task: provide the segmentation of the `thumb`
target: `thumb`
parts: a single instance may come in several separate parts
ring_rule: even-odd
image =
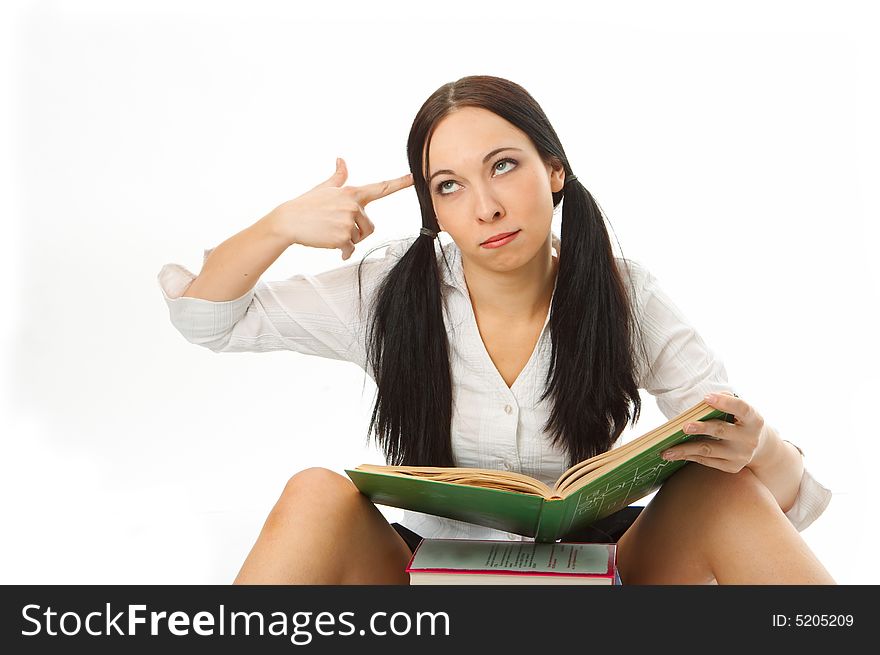
[[[338,157],[336,160],[336,170],[328,179],[313,188],[330,187],[339,187],[343,185],[347,178],[347,168],[343,159]]]

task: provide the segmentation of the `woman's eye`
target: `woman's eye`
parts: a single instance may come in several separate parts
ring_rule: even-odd
[[[513,163],[515,166],[517,163],[514,159],[505,158],[495,163],[494,167],[497,172],[498,168],[498,165],[504,163]]]
[[[455,182],[451,180],[447,180],[440,183],[436,187],[438,194],[443,195],[449,195],[443,191],[446,187],[443,185],[450,184],[455,184]]]
[[[503,169],[498,168],[500,164],[510,163],[515,166],[519,163],[515,160],[510,158],[505,158],[500,160],[499,160],[493,164],[493,168],[497,173],[500,169],[501,174],[506,174],[511,168]],[[452,190],[448,193],[444,192],[444,189],[450,189],[444,185],[451,184],[458,184],[453,180],[448,180],[440,182],[436,187],[436,190],[439,195],[452,195]]]

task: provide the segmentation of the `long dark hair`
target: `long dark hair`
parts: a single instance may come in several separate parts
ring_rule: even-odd
[[[543,431],[550,433],[553,445],[564,445],[571,464],[610,449],[629,421],[637,422],[641,407],[637,378],[636,325],[632,294],[628,294],[617,266],[602,213],[589,191],[576,179],[551,196],[555,209],[564,196],[557,279],[548,325],[552,344],[551,360],[541,401],[552,395],[553,407]],[[373,431],[391,465],[455,466],[451,441],[452,388],[439,265],[432,237],[423,235],[416,238],[378,287],[368,323],[366,354],[378,391],[368,431],[368,442]],[[527,134],[545,163],[563,167],[567,176],[573,173],[558,137],[540,106],[524,88],[510,81],[492,76],[469,76],[441,86],[424,103],[414,119],[407,142],[407,155],[422,215],[422,226],[439,233],[429,187],[422,170],[427,170],[427,150],[436,125],[447,114],[461,107],[479,107],[493,112]],[[362,294],[360,273],[363,260],[358,268],[359,290]]]

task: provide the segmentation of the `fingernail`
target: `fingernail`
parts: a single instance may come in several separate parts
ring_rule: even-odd
[[[709,403],[713,403],[717,401],[718,398],[716,394],[707,394],[704,398],[705,401]]]
[[[674,454],[670,451],[664,451],[661,453],[661,457],[665,460],[672,460]]]

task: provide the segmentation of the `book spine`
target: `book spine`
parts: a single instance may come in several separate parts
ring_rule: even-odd
[[[564,509],[564,502],[560,499],[545,499],[541,506],[541,511],[538,518],[538,523],[536,528],[535,539],[536,542],[552,542],[560,538],[560,530]]]

